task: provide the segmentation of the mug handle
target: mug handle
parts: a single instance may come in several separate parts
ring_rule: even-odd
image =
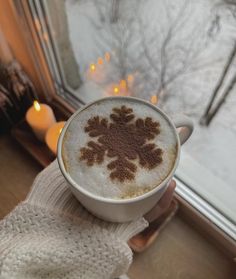
[[[173,122],[176,128],[180,128],[180,131],[178,132],[179,136],[180,142],[181,145],[186,142],[191,135],[193,131],[194,127],[193,121],[188,117],[184,115],[177,115],[172,118],[173,120]]]

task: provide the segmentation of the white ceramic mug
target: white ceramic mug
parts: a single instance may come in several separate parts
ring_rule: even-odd
[[[83,107],[73,114],[64,127],[60,136],[58,144],[58,162],[63,175],[69,183],[71,190],[84,207],[94,215],[105,220],[115,222],[126,222],[137,219],[142,216],[154,207],[154,206],[159,200],[165,191],[170,181],[171,180],[178,165],[180,156],[180,147],[190,136],[193,130],[193,123],[188,117],[181,115],[174,117],[172,121],[168,116],[157,107],[141,99],[130,97],[107,97],[110,98],[122,98],[125,104],[126,99],[130,99],[131,98],[135,100],[151,107],[163,116],[169,122],[176,134],[177,142],[178,146],[177,151],[177,156],[172,170],[168,176],[162,182],[149,192],[137,197],[126,199],[114,199],[97,196],[92,193],[87,191],[74,181],[66,170],[62,158],[62,142],[67,129],[74,117],[89,106],[101,101],[101,99],[91,103]],[[178,133],[177,128],[180,128]]]

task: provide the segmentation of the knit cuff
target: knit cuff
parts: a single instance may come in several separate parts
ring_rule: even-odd
[[[52,275],[56,278],[113,278],[126,272],[132,260],[132,253],[125,241],[134,233],[142,227],[142,220],[136,221],[132,223],[115,225],[97,220],[92,222],[79,216],[67,215],[62,212],[56,212],[33,205],[22,203],[0,223],[0,248],[2,252],[0,255],[0,267],[2,278],[54,278]],[[86,273],[86,277],[80,277],[82,272]],[[24,277],[17,277],[19,273]],[[61,275],[65,273],[69,275]]]
[[[125,241],[127,241],[135,235],[142,231],[148,226],[148,222],[144,218],[140,218],[131,222],[123,223],[115,223],[107,222],[97,218],[88,212],[79,202],[74,196],[70,190],[67,182],[59,169],[58,162],[55,160],[52,164],[41,172],[36,178],[33,184],[32,189],[25,201],[29,204],[42,208],[42,210],[46,208],[50,211],[57,212],[71,218],[79,217],[81,220],[96,224],[103,228],[105,228],[116,235],[119,235],[119,238]]]

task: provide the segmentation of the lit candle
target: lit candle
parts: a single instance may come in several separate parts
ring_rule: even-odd
[[[40,104],[36,101],[35,100],[33,106],[30,107],[26,114],[26,120],[27,122],[31,127],[34,133],[39,140],[44,141],[47,130],[56,122],[54,114],[52,110],[48,105],[44,104]]]
[[[99,84],[104,82],[106,78],[106,68],[104,64],[104,61],[102,57],[99,57],[96,64],[95,63],[91,63],[88,70],[87,75],[88,79],[89,79],[94,82]]]
[[[96,66],[93,62],[91,65],[90,63],[90,72],[93,73],[96,71]]]
[[[150,100],[153,105],[154,103],[154,105],[158,103],[158,97],[156,95],[152,95]]]
[[[97,64],[100,66],[102,66],[104,63],[102,58],[100,56],[97,61]]]
[[[46,143],[50,150],[55,154],[57,153],[57,144],[59,136],[65,124],[65,122],[63,121],[56,123],[52,125],[49,129],[46,134]]]
[[[115,95],[118,95],[120,91],[119,85],[114,85],[113,87],[113,91]]]
[[[117,84],[111,84],[107,87],[105,96],[127,96],[131,95],[131,93],[128,89],[127,86],[127,82],[126,80],[122,80]]]

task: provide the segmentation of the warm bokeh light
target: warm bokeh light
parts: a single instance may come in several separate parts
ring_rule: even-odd
[[[104,63],[102,58],[100,56],[97,61],[98,65],[103,65],[103,63]]]
[[[90,63],[90,71],[93,72],[96,70],[96,65],[92,63],[91,65]]]
[[[39,102],[35,100],[33,104],[36,111],[40,111],[41,108],[39,103],[37,103]]]
[[[111,57],[110,58],[110,54],[111,53],[107,52],[105,54],[105,59],[108,63],[109,62]]]
[[[134,78],[133,75],[129,74],[127,77],[128,82],[133,82]]]
[[[127,88],[127,84],[126,80],[121,80],[120,83],[120,88],[126,90]]]
[[[38,19],[36,17],[35,21],[35,25],[37,30],[40,31],[41,29],[41,25]]]
[[[115,94],[118,94],[119,92],[120,91],[118,86],[114,86],[113,91]]]
[[[153,104],[157,104],[158,103],[158,99],[156,95],[153,95],[151,98],[151,103]]]

